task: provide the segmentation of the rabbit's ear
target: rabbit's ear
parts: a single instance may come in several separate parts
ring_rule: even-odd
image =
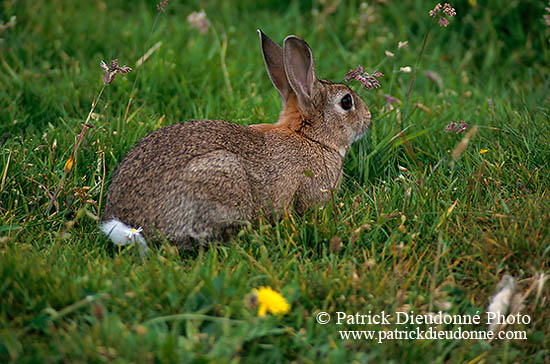
[[[281,97],[284,106],[292,90],[288,82],[283,63],[283,49],[259,29],[258,30],[260,37],[263,57],[267,72],[273,84],[277,89]]]
[[[313,108],[313,98],[317,80],[315,72],[315,66],[311,49],[307,43],[299,37],[291,35],[285,38],[283,46],[283,52],[284,66],[288,81],[292,89],[297,96],[300,106],[306,110]]]

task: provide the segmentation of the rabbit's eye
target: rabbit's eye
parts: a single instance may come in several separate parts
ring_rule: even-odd
[[[346,94],[341,100],[340,102],[341,106],[344,110],[348,110],[352,108],[353,104],[353,102],[352,98],[350,94]]]

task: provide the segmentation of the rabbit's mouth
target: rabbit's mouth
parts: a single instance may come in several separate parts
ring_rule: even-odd
[[[353,139],[352,143],[354,143],[361,139],[363,137],[367,130],[369,125],[370,125],[370,123],[369,121],[365,127],[364,125],[358,133],[357,132]]]
[[[359,124],[357,129],[352,132],[353,134],[350,139],[352,141],[347,146],[339,149],[339,152],[342,158],[346,158],[347,152],[353,143],[357,142],[359,140],[363,137],[367,130],[370,125],[370,119],[368,118],[367,117],[366,122],[360,123]]]
[[[363,112],[363,116],[360,121],[359,126],[354,138],[353,137],[353,142],[355,142],[362,138],[371,124],[371,114],[366,105],[362,104]]]

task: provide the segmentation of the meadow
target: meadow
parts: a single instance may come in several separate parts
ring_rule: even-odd
[[[298,363],[371,362],[398,363],[550,363],[550,269],[550,5],[542,1],[453,1],[456,14],[445,28],[427,14],[436,2],[380,0],[362,3],[357,1],[168,1],[160,12],[155,1],[96,0],[83,2],[4,0],[0,7],[0,363],[53,363],[294,362]],[[368,90],[352,79],[348,84],[365,99],[374,119],[367,134],[352,146],[346,158],[343,181],[330,200],[300,216],[289,210],[277,223],[246,224],[227,242],[214,242],[211,247],[181,252],[167,244],[158,243],[144,256],[137,247],[115,248],[97,229],[112,172],[134,143],[157,128],[190,119],[223,119],[244,125],[276,121],[281,102],[265,71],[256,30],[260,28],[279,44],[289,34],[301,35],[312,47],[318,76],[341,83],[346,73],[360,64],[370,72],[381,71],[380,88]],[[494,340],[452,339],[342,339],[340,330],[410,331],[431,326],[438,330],[487,332],[487,324],[398,325],[393,319],[389,324],[336,323],[338,311],[350,314],[413,312],[417,314],[483,315],[505,274],[515,279],[516,307],[531,321],[499,327],[505,332],[525,332],[525,339]],[[280,293],[291,306],[287,314],[259,316],[250,293],[264,285]],[[100,62],[114,60],[133,69],[105,85]],[[324,311],[333,319],[325,325],[317,321]]]

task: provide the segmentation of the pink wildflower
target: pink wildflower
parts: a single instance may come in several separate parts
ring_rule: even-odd
[[[446,3],[445,3],[443,7],[443,13],[448,16],[451,17],[455,16],[456,14],[456,12],[454,8],[452,8],[450,4]]]
[[[381,87],[380,82],[375,78],[383,77],[383,74],[378,71],[373,72],[370,76],[366,71],[364,71],[362,66],[359,64],[356,70],[351,70],[344,75],[347,76],[344,81],[349,82],[352,78],[362,83],[368,90]]]
[[[170,1],[171,0],[166,0],[159,2],[157,5],[157,11],[159,12],[163,12],[165,7],[167,6]]]
[[[203,8],[200,12],[192,12],[192,13],[188,15],[187,20],[191,26],[192,27],[198,29],[201,34],[206,34],[208,31],[210,25],[210,21],[208,19],[204,10]]]
[[[105,85],[111,83],[119,72],[123,74],[129,73],[132,69],[130,67],[126,66],[120,67],[118,64],[118,59],[114,59],[113,61],[112,59],[109,66],[105,65],[107,64],[102,60],[100,63],[100,67],[103,69],[104,73],[103,82]]]
[[[463,132],[467,129],[469,125],[462,120],[457,120],[457,122],[452,122],[447,125],[445,129],[445,130],[449,132],[453,132],[457,134],[461,134]]]
[[[430,18],[431,17],[438,17],[439,26],[446,27],[450,24],[448,20],[445,16],[449,17],[449,18],[454,16],[456,15],[456,11],[455,10],[450,4],[446,3],[442,6],[439,2],[434,8],[434,9],[429,11]]]
[[[439,12],[440,12],[442,7],[440,3],[438,3],[434,8],[434,9],[429,11],[430,18],[431,17],[432,17]]]
[[[490,109],[493,110],[495,110],[495,106],[492,98],[488,98],[487,101],[488,104]]]

